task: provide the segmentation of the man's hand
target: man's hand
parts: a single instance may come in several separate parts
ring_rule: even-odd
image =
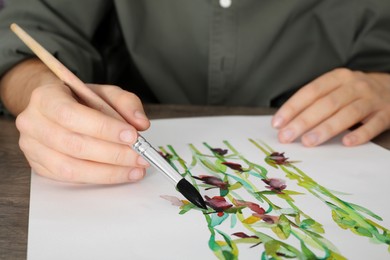
[[[73,94],[68,87],[51,75],[43,64],[35,60],[20,64],[5,75],[1,82],[2,98],[7,97],[6,102],[17,117],[16,125],[20,133],[19,144],[32,168],[39,174],[52,179],[69,182],[107,184],[130,182],[137,181],[143,177],[148,163],[128,146],[135,142],[137,137],[137,130],[144,130],[148,128],[150,123],[144,114],[142,105],[138,97],[115,86],[88,85],[93,90],[110,104],[125,118],[126,122],[111,117],[84,105]]]
[[[359,123],[363,123],[352,131],[344,136],[342,140],[343,144],[347,146],[352,146],[361,144],[367,142],[382,132],[390,128],[390,75],[385,73],[366,73],[341,68],[332,71],[321,76],[302,88],[285,103],[274,116],[272,122],[273,127],[279,129],[278,139],[283,143],[289,143],[301,136],[301,142],[306,146],[316,146],[326,141],[345,130]]]

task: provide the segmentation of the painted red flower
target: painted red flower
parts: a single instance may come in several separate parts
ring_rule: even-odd
[[[242,172],[244,171],[241,165],[241,164],[230,162],[222,162],[221,164],[225,165],[230,168],[234,170],[236,170]]]
[[[260,237],[254,235],[250,236],[243,232],[235,232],[237,233],[233,233],[232,235],[242,238],[256,238],[256,239]]]
[[[213,176],[203,175],[199,175],[201,176],[193,176],[193,178],[200,180],[204,183],[207,184],[214,186],[216,187],[207,188],[206,190],[213,188],[219,188],[223,190],[227,190],[229,185],[228,182],[225,182],[221,179],[217,177]]]
[[[235,232],[237,233],[233,233],[232,235],[242,238],[250,238],[259,239],[259,237],[254,235],[250,236],[243,232]],[[261,241],[257,243],[249,247],[251,248],[255,247],[262,243]]]
[[[260,218],[265,222],[269,224],[276,224],[274,223],[278,222],[279,218],[278,216],[274,216],[265,214],[261,214],[253,213],[252,215],[256,217]]]
[[[277,152],[272,152],[268,157],[269,160],[274,161],[272,162],[278,165],[286,165],[290,164],[290,163],[286,157],[284,156],[284,152],[281,153]]]
[[[213,209],[217,212],[218,212],[218,216],[223,216],[223,212],[228,209],[232,207],[233,207],[233,205],[228,203],[225,199],[224,197],[219,196],[215,196],[212,198],[211,198],[206,195],[205,197],[205,201],[206,205],[207,205]]]
[[[255,203],[242,200],[238,200],[234,199],[233,201],[236,206],[241,207],[247,207],[257,214],[261,215],[265,214],[266,211],[262,207]]]
[[[227,149],[217,148],[211,148],[211,151],[218,154],[218,155],[223,156],[227,154],[228,152],[228,150]]]
[[[262,179],[262,181],[266,183],[268,186],[265,187],[269,189],[275,191],[279,193],[281,193],[287,186],[284,180],[283,179],[275,178],[271,178],[267,179]]]

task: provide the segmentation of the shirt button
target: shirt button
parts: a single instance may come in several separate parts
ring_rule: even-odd
[[[230,7],[232,3],[232,0],[220,0],[219,2],[221,7],[226,8]]]

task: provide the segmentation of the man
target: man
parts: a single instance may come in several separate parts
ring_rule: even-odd
[[[20,145],[32,167],[41,174],[54,179],[73,182],[114,183],[138,180],[142,177],[148,164],[127,147],[135,140],[136,130],[142,131],[149,127],[149,122],[143,111],[140,99],[145,102],[193,104],[265,106],[282,106],[273,118],[272,125],[279,130],[279,140],[285,144],[300,138],[305,146],[316,146],[358,123],[362,125],[344,136],[342,142],[348,146],[357,145],[368,141],[390,127],[390,35],[388,27],[390,23],[390,4],[389,0],[268,1],[248,0],[244,1],[190,0],[145,1],[93,0],[85,1],[45,0],[26,1],[14,0],[0,15],[0,74],[3,75],[0,83],[1,99],[10,112],[17,116],[16,123],[21,135]],[[19,24],[86,82],[108,83],[113,85],[88,85],[127,118],[126,124],[80,104],[68,88],[53,75],[7,28],[12,21]]]

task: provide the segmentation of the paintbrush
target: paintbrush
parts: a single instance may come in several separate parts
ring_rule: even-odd
[[[127,122],[117,111],[108,104],[98,95],[89,88],[75,75],[28,34],[16,24],[11,24],[11,29],[38,57],[56,76],[60,79],[88,106],[123,121]],[[132,147],[138,154],[144,158],[160,172],[164,174],[175,186],[178,191],[186,198],[195,205],[200,208],[207,209],[205,202],[197,189],[178,173],[160,154],[157,150],[140,135],[138,133],[138,138]]]

